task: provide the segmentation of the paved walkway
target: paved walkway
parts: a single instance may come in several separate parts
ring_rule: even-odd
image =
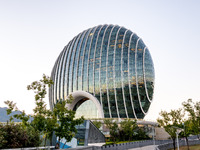
[[[132,148],[128,150],[156,150],[156,146],[158,145],[150,145],[148,146],[140,147],[136,148]]]

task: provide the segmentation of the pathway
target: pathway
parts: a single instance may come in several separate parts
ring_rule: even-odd
[[[147,146],[135,148],[127,149],[130,150],[156,150],[157,145],[150,145],[148,146]]]

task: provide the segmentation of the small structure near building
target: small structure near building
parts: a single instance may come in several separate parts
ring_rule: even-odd
[[[76,135],[75,136],[76,140],[77,138],[77,142],[78,146],[88,146],[88,144],[95,143],[105,143],[105,137],[103,133],[89,120],[85,120],[83,124],[79,125],[76,127],[78,131]]]

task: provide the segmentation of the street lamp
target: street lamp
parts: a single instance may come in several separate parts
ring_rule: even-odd
[[[172,127],[176,129],[176,133],[177,145],[177,149],[179,150],[179,142],[178,137],[179,133],[184,129],[182,129],[174,126]]]
[[[153,145],[155,145],[155,127],[154,126],[152,127],[153,133]]]

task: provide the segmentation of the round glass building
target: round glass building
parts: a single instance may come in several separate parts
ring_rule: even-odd
[[[152,101],[154,88],[154,68],[152,59],[148,49],[140,37],[131,31],[123,27],[116,25],[101,25],[85,30],[73,38],[64,48],[58,57],[52,71],[51,77],[54,83],[49,92],[50,104],[51,110],[59,100],[66,99],[69,94],[73,94],[74,100],[71,105],[70,103],[67,107],[76,111],[77,117],[83,115],[87,118],[134,118],[143,119],[149,108]]]

